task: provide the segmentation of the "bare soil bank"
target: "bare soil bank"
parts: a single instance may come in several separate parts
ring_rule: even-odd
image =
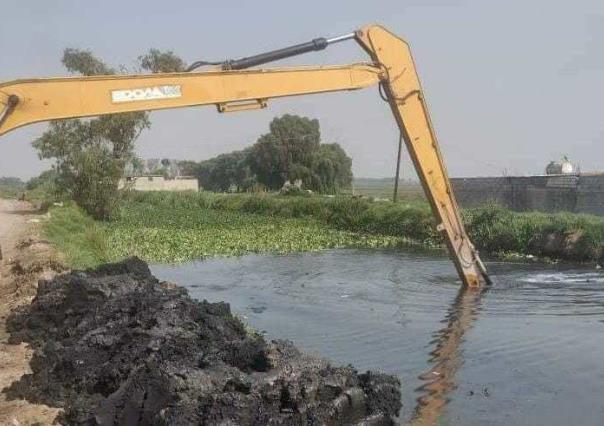
[[[360,374],[351,366],[334,367],[327,361],[303,354],[287,341],[266,342],[261,336],[249,332],[241,322],[231,314],[229,304],[194,301],[184,289],[154,278],[145,263],[135,258],[120,263],[105,265],[95,270],[66,274],[40,283],[33,304],[21,307],[7,319],[12,343],[28,342],[35,350],[31,365],[33,373],[12,384],[7,393],[9,398],[20,398],[65,409],[59,421],[70,424],[276,424],[392,424],[401,407],[400,383],[396,377],[372,372]]]
[[[31,348],[26,344],[14,345],[7,344],[9,336],[5,327],[5,321],[11,310],[18,306],[29,303],[35,294],[38,278],[52,278],[57,268],[58,263],[53,261],[53,251],[49,244],[37,237],[37,226],[32,220],[37,221],[41,218],[28,203],[11,200],[0,199],[0,244],[4,253],[0,263],[0,391],[6,388],[23,375],[31,371],[29,365],[32,354]],[[6,399],[6,393],[0,392],[0,425],[51,425],[59,410],[40,404],[34,404],[22,399]]]

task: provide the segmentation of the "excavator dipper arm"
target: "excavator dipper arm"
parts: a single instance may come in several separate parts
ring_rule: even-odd
[[[352,34],[332,39],[316,39],[311,42],[239,60],[222,62],[220,68],[207,71],[142,75],[121,75],[18,80],[0,84],[0,135],[34,122],[137,111],[146,111],[203,105],[216,105],[218,111],[223,112],[265,107],[268,99],[272,98],[359,89],[374,85],[381,84],[438,222],[438,228],[443,234],[452,259],[464,285],[477,288],[483,280],[488,282],[486,270],[465,231],[430,120],[417,73],[407,43],[381,27],[373,25],[364,28]],[[373,63],[338,66],[265,69],[243,69],[313,50],[323,50],[329,44],[345,40],[353,37],[371,57]],[[194,68],[208,63],[199,62]]]
[[[485,267],[465,230],[431,121],[426,103],[409,46],[406,42],[379,26],[369,26],[357,32],[357,41],[377,64],[384,69],[386,76],[383,83],[387,98],[425,192],[438,222],[437,229],[442,232],[455,266],[463,282],[470,287],[479,287],[482,279],[490,283]]]

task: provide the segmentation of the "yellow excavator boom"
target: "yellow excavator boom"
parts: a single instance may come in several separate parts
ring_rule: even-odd
[[[457,271],[464,285],[476,287],[489,280],[486,270],[466,233],[437,142],[414,63],[407,43],[380,26],[371,25],[345,36],[329,39],[316,39],[311,42],[235,61],[224,61],[219,68],[201,72],[189,72],[141,75],[120,75],[17,80],[0,84],[0,135],[34,122],[137,111],[146,111],[202,105],[215,105],[220,112],[235,111],[265,107],[270,98],[360,89],[379,84],[392,111],[438,223],[437,228],[443,235]],[[337,66],[264,69],[244,69],[313,50],[322,50],[329,44],[354,38],[371,57],[371,63]]]
[[[0,84],[0,103],[8,106],[11,95],[19,99],[13,111],[6,115],[0,127],[0,135],[18,127],[42,121],[137,111],[145,111],[205,105],[215,105],[221,110],[228,110],[229,104],[239,105],[244,102],[252,104],[266,101],[271,98],[358,89],[377,84],[380,79],[381,71],[372,65],[360,65],[263,70],[223,71],[211,71],[196,73],[181,73],[117,76],[76,77],[20,80]]]

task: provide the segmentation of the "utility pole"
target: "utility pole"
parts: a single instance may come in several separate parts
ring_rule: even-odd
[[[395,182],[394,183],[393,202],[397,202],[398,190],[399,183],[400,167],[402,151],[402,144],[403,140],[402,135],[402,133],[399,137],[398,153],[397,157],[396,170]]]

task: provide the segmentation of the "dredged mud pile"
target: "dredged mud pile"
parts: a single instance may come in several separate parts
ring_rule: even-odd
[[[25,376],[6,390],[9,398],[24,398],[65,409],[59,421],[69,424],[275,424],[392,424],[401,407],[400,383],[396,377],[370,372],[360,374],[352,367],[334,367],[324,360],[305,355],[287,341],[266,342],[261,336],[250,333],[238,319],[231,315],[229,304],[194,301],[184,289],[158,280],[152,276],[146,264],[138,259],[130,259],[121,263],[106,265],[92,271],[70,273],[39,284],[35,301],[12,314],[8,322],[12,343],[29,342],[36,351],[31,363],[33,373]]]

